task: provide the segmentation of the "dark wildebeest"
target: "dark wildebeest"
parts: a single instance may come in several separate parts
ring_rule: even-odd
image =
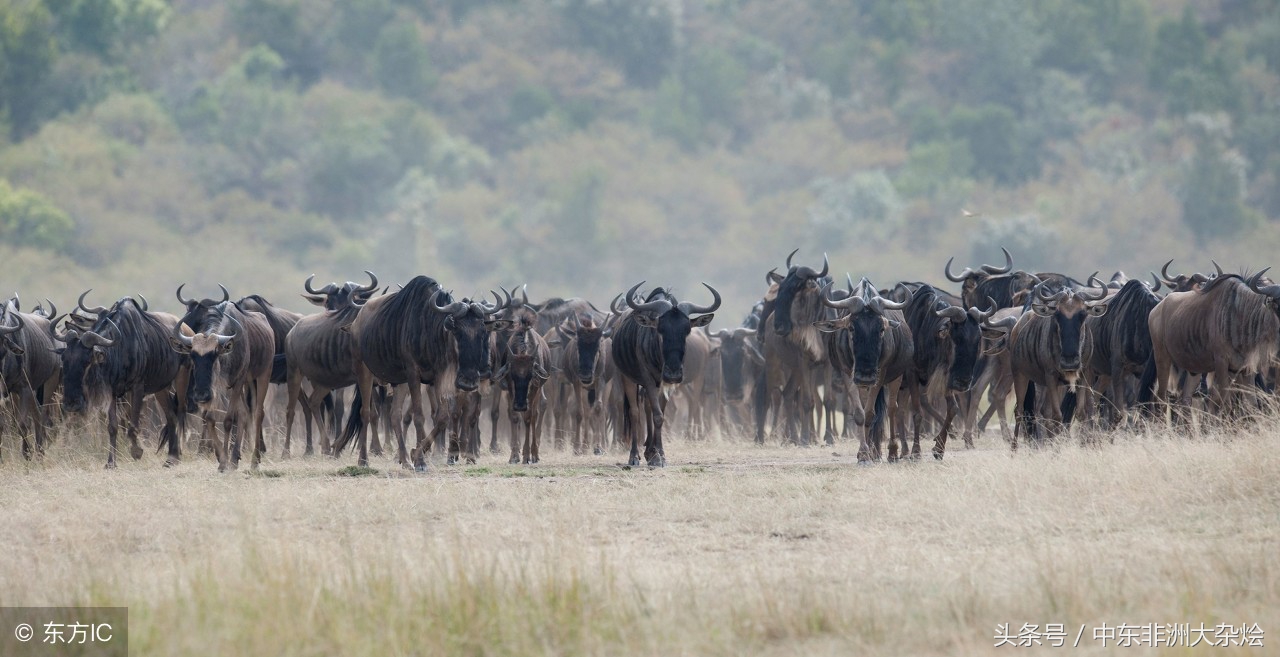
[[[913,348],[910,330],[900,310],[907,304],[889,301],[880,296],[867,279],[863,278],[857,290],[842,300],[829,299],[829,285],[824,289],[821,297],[824,304],[847,314],[831,320],[820,320],[817,324],[819,329],[830,334],[830,363],[836,374],[848,380],[846,385],[862,416],[859,433],[860,443],[857,458],[862,463],[881,459],[880,435],[871,436],[883,413],[888,415],[890,426],[889,461],[896,461],[905,450],[905,432],[898,413],[898,393],[904,376],[911,368]]]
[[[1168,272],[1168,266],[1174,262],[1172,258],[1161,267],[1161,276],[1164,283],[1170,287],[1172,292],[1184,292],[1189,291],[1201,284],[1209,281],[1209,277],[1201,273],[1185,274],[1180,274],[1176,276],[1170,276]]]
[[[623,316],[614,332],[611,351],[623,389],[623,436],[630,441],[629,465],[639,465],[638,436],[642,427],[646,428],[645,457],[650,466],[665,466],[665,458],[662,439],[665,403],[662,386],[682,383],[684,379],[684,358],[686,341],[693,328],[709,325],[721,303],[720,294],[712,287],[704,283],[715,299],[710,306],[702,307],[679,301],[663,288],[655,288],[643,303],[638,303],[634,297],[642,282],[630,288],[624,297],[631,310]]]
[[[363,286],[350,281],[341,286],[331,283],[318,290],[311,287],[312,275],[304,284],[307,300],[325,309],[321,312],[303,317],[297,321],[286,337],[284,355],[288,370],[288,397],[286,415],[286,436],[282,457],[289,457],[295,409],[302,395],[302,384],[304,379],[311,384],[311,393],[303,400],[306,425],[306,440],[305,455],[313,454],[312,418],[318,418],[324,397],[334,391],[357,383],[357,372],[352,337],[347,328],[355,319],[361,307],[378,289],[376,276],[366,271],[371,280],[370,285]],[[332,448],[326,433],[322,438],[322,453],[329,454]]]
[[[16,295],[0,311],[0,378],[4,386],[4,394],[10,399],[15,411],[22,443],[22,454],[29,460],[33,454],[27,431],[33,428],[35,436],[34,455],[43,455],[47,439],[48,417],[45,407],[51,400],[59,379],[60,361],[54,353],[55,345],[49,320],[41,315],[21,313]]]
[[[582,313],[565,320],[557,329],[563,342],[548,346],[559,347],[558,368],[567,385],[567,395],[560,397],[569,406],[572,434],[571,443],[574,454],[587,453],[589,446],[595,455],[603,453],[602,430],[596,417],[602,404],[604,354],[609,348],[612,331],[603,327],[591,313]]]
[[[912,373],[907,382],[912,401],[914,422],[913,455],[919,455],[919,441],[924,409],[933,409],[933,400],[945,401],[946,409],[933,449],[934,458],[942,459],[952,422],[961,411],[963,398],[972,388],[982,345],[981,324],[996,310],[997,302],[989,298],[981,305],[989,309],[984,311],[975,306],[964,308],[952,305],[931,286],[924,285],[916,289],[906,306],[905,315],[913,341],[914,348]],[[972,447],[971,438],[967,433],[966,446]]]
[[[213,441],[220,472],[238,468],[243,437],[248,434],[253,442],[251,468],[257,469],[266,446],[263,425],[266,395],[270,380],[275,351],[275,342],[270,324],[261,313],[246,311],[229,301],[207,305],[200,303],[181,322],[194,332],[195,336],[187,336],[176,326],[170,334],[172,347],[189,358],[191,370],[191,400],[196,403],[203,417],[203,435],[214,436],[217,413],[223,416],[224,437]]]
[[[720,340],[719,350],[721,374],[723,406],[721,410],[721,422],[728,427],[730,422],[738,426],[744,426],[749,417],[749,411],[743,404],[748,397],[749,385],[754,385],[763,369],[765,361],[757,342],[757,330],[744,326],[733,329],[722,329],[714,335]]]
[[[1233,384],[1251,377],[1269,367],[1280,345],[1280,320],[1276,317],[1280,304],[1280,285],[1259,285],[1265,269],[1247,280],[1235,274],[1220,274],[1190,291],[1171,293],[1158,303],[1147,316],[1152,344],[1152,362],[1144,373],[1141,388],[1141,402],[1150,401],[1151,383],[1157,384],[1156,398],[1162,402],[1167,401],[1171,370],[1175,367],[1189,375],[1212,375],[1211,397],[1219,411],[1226,410],[1230,390]],[[1188,376],[1180,395],[1183,407],[1189,402],[1196,377]]]
[[[880,290],[879,295],[894,302],[906,302],[910,300],[914,292],[928,283],[903,281],[896,284],[893,288]],[[963,307],[964,303],[961,297],[934,287],[935,295],[952,306]]]
[[[1130,279],[1110,297],[1105,315],[1088,317],[1084,326],[1092,345],[1092,354],[1089,367],[1092,372],[1095,387],[1101,394],[1101,405],[1106,410],[1109,423],[1113,428],[1123,421],[1127,406],[1127,384],[1139,377],[1151,356],[1152,344],[1148,324],[1148,315],[1161,299],[1140,279]]]
[[[790,439],[803,446],[813,445],[816,430],[814,413],[817,402],[817,388],[827,366],[826,342],[815,325],[818,321],[831,318],[821,299],[821,286],[826,283],[829,266],[825,253],[822,271],[816,271],[806,266],[792,266],[791,261],[795,251],[787,257],[788,274],[784,277],[770,271],[769,279],[778,286],[776,296],[771,303],[766,303],[763,324],[766,364],[762,384],[755,389],[756,442],[763,445],[765,417],[770,406],[776,406],[778,413],[785,415]]]
[[[516,302],[504,286],[500,288],[505,296],[505,302],[494,294],[499,310],[492,318],[505,321],[504,327],[493,331],[490,336],[490,371],[497,371],[506,365],[510,351],[504,348],[515,331],[535,327],[539,322],[536,308],[527,303],[527,295],[521,287],[521,301]],[[499,421],[504,399],[510,396],[509,387],[501,383],[489,386],[491,431],[490,451],[495,454],[499,453],[498,441]]]
[[[66,344],[61,351],[64,385],[64,408],[75,414],[87,410],[89,397],[100,391],[106,393],[108,400],[108,431],[110,444],[106,468],[115,468],[116,462],[119,403],[128,398],[127,434],[131,445],[131,456],[135,459],[141,458],[142,450],[137,439],[139,419],[145,396],[153,395],[165,419],[159,444],[169,446],[165,466],[176,464],[181,458],[181,439],[176,430],[183,425],[180,405],[186,392],[186,375],[183,358],[172,349],[169,337],[173,329],[180,325],[178,317],[165,313],[149,313],[133,299],[126,296],[110,308],[85,308],[83,293],[79,302],[80,308],[100,317],[91,328],[84,330],[70,328],[55,337]]]
[[[1085,317],[1102,315],[1107,312],[1106,288],[1098,281],[1099,290],[1095,296],[1067,289],[1054,293],[1048,291],[1048,283],[1039,284],[1032,293],[1031,312],[1022,314],[1010,332],[1008,345],[1014,379],[1018,424],[1028,437],[1038,437],[1040,421],[1035,419],[1037,394],[1044,400],[1044,409],[1056,426],[1070,423],[1074,412],[1076,389],[1092,356],[1092,340],[1084,328]],[[1017,447],[1016,430],[1012,448]],[[1065,383],[1065,404],[1062,387]]]
[[[334,450],[336,456],[353,437],[359,441],[359,465],[368,465],[367,428],[373,420],[372,389],[374,378],[394,386],[407,384],[409,395],[409,413],[415,426],[416,442],[412,457],[415,469],[425,472],[427,452],[460,412],[455,396],[477,391],[481,381],[491,375],[489,333],[506,327],[509,321],[491,319],[502,307],[453,300],[434,279],[420,275],[411,280],[399,291],[372,299],[365,304],[350,327],[354,339],[359,370],[359,388],[348,423]],[[422,390],[423,383],[432,386],[433,427],[429,438],[426,430]],[[400,439],[398,458],[406,462],[404,440]]]
[[[542,409],[541,390],[549,375],[548,371],[550,356],[547,344],[532,326],[521,326],[502,346],[508,353],[507,361],[494,375],[494,380],[502,382],[511,388],[511,400],[509,415],[511,421],[510,454],[509,463],[519,463],[534,464],[539,462],[540,416]]]
[[[983,263],[977,271],[967,268],[958,274],[953,274],[950,268],[954,258],[949,259],[944,269],[944,274],[949,281],[962,283],[960,308],[976,307],[987,312],[994,309],[986,307],[988,298],[994,300],[999,309],[1013,306],[1013,296],[1022,289],[1028,289],[1037,283],[1032,275],[1023,271],[1013,272],[1013,260],[1007,249],[1001,247],[1006,261],[1004,268]]]

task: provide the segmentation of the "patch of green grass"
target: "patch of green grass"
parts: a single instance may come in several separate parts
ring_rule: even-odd
[[[502,475],[504,477],[525,477],[529,476],[529,472],[525,470],[520,469],[503,472]]]
[[[336,471],[338,476],[356,477],[377,475],[379,470],[366,466],[347,466]]]
[[[701,466],[686,466],[680,468],[680,472],[692,474],[705,473],[709,471],[707,467]]]
[[[476,467],[467,469],[462,473],[466,476],[481,476],[491,474],[492,472],[491,468],[487,467]]]
[[[256,471],[251,471],[249,476],[253,476],[265,478],[282,478],[286,475],[283,471],[277,470],[258,470]]]

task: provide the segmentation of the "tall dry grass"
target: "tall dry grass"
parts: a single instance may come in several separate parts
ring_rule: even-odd
[[[613,465],[620,457],[575,457],[553,452],[538,466],[438,466],[425,476],[411,475],[375,458],[376,476],[337,476],[342,463],[325,458],[267,462],[262,472],[219,475],[211,461],[191,455],[177,468],[163,469],[159,455],[103,472],[101,440],[62,434],[43,463],[21,462],[8,436],[0,472],[0,602],[6,605],[128,605],[134,654],[189,655],[633,654],[985,654],[993,651],[996,624],[1049,623],[1258,623],[1269,635],[1280,631],[1280,464],[1278,423],[1268,419],[1246,430],[1187,438],[1156,431],[1118,435],[1114,444],[1025,449],[1012,457],[992,432],[973,451],[952,450],[945,461],[856,467],[848,442],[831,449],[758,448],[738,440],[671,441],[666,470],[625,470]],[[1105,653],[1087,634],[1081,646]]]

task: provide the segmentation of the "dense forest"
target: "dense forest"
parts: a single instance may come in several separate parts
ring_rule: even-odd
[[[1095,269],[1141,272],[1177,256],[1176,269],[1278,265],[1280,248],[1280,3],[1265,0],[340,0],[0,0],[0,286],[66,304],[92,286],[94,303],[137,292],[168,301],[177,282],[208,295],[223,281],[238,295],[259,292],[296,308],[302,279],[363,280],[363,268],[392,283],[426,272],[462,294],[528,282],[531,296],[582,295],[604,302],[640,278],[699,297],[702,279],[726,292],[727,309],[744,309],[793,247],[812,265],[827,251],[837,272],[938,281],[948,255],[967,265],[996,261],[1004,244],[1026,268],[1057,268],[1082,277]]]

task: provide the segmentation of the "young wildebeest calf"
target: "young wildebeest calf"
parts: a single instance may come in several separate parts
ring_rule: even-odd
[[[511,425],[510,443],[511,451],[509,463],[535,463],[539,462],[540,415],[542,411],[542,388],[548,377],[547,367],[550,361],[549,349],[544,339],[528,326],[511,335],[507,342],[508,360],[494,377],[498,382],[505,378],[511,392],[511,404],[509,410]],[[523,423],[523,449],[521,453],[519,427]]]

